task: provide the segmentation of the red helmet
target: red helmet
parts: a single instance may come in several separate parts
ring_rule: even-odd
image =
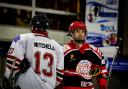
[[[78,29],[86,30],[86,26],[84,22],[81,22],[75,21],[71,23],[69,27],[69,32],[70,32],[75,29],[80,28]]]

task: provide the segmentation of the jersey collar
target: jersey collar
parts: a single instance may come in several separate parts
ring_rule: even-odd
[[[70,43],[67,44],[73,49],[79,49],[81,53],[84,53],[86,49],[87,49],[91,48],[89,46],[89,44],[85,43],[83,43],[82,47],[78,48],[77,46],[73,41],[72,39]]]
[[[43,36],[44,37],[48,37],[48,32],[45,32],[34,30],[31,32],[37,35]]]

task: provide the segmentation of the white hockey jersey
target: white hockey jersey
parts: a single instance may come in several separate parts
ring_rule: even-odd
[[[59,84],[62,80],[64,78],[62,78],[64,67],[64,54],[61,46],[55,41],[54,40],[44,36],[45,35],[32,33],[28,33],[26,34],[21,34],[15,37],[12,43],[8,52],[7,59],[5,76],[8,78],[13,68],[13,74],[15,74],[18,70],[19,72],[19,66],[22,60],[26,58],[30,63],[31,67],[24,73],[20,75],[17,82],[21,89],[51,89],[55,88],[56,84]]]

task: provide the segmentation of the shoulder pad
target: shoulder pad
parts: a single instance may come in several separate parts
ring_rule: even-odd
[[[101,57],[103,56],[102,52],[99,48],[92,45],[90,45],[90,47],[95,53],[96,54]]]
[[[70,46],[68,45],[62,45],[64,52],[70,49]]]

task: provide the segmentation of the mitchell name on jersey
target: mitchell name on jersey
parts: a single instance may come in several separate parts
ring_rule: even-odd
[[[37,42],[34,42],[34,47],[38,47],[45,48],[53,50],[56,49],[50,44],[41,43]]]

